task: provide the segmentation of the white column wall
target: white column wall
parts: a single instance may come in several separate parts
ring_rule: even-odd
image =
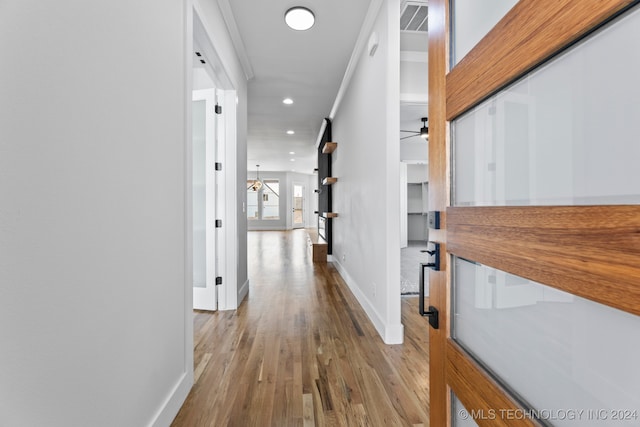
[[[188,116],[192,2],[187,0],[85,2],[68,0],[54,3],[8,0],[0,3],[0,216],[0,423],[15,426],[114,426],[168,425],[189,391],[193,373],[192,321],[189,259],[190,223],[188,168],[189,144]],[[237,126],[228,130],[228,137],[236,141],[232,157],[235,179],[226,180],[235,196],[246,182],[246,79],[216,2],[195,3],[236,92],[231,101],[237,104]],[[227,205],[227,217],[234,219],[236,261],[232,280],[237,281],[237,292],[229,296],[228,306],[237,305],[248,288],[246,253],[246,220],[242,207],[243,199],[236,196]]]
[[[0,424],[10,426],[121,426],[168,425],[192,383],[192,357],[190,272],[184,252],[190,243],[187,225],[187,134],[187,60],[190,5],[180,0],[41,1],[35,0],[5,0],[0,5],[0,263]]]
[[[333,222],[333,260],[386,343],[401,343],[403,338],[400,310],[400,169],[399,125],[400,57],[399,4],[397,0],[385,0],[373,27],[378,36],[379,45],[373,58],[365,48],[333,121],[333,138],[339,145],[332,155],[332,174],[340,179],[333,187],[333,210],[340,215]]]

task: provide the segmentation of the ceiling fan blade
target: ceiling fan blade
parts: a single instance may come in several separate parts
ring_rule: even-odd
[[[408,139],[409,138],[413,138],[419,136],[419,134],[414,135],[407,136],[400,138],[400,140]]]
[[[400,130],[400,132],[405,132],[419,134],[420,132],[405,130]]]

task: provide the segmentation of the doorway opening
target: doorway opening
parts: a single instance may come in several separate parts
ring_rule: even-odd
[[[401,295],[415,295],[419,294],[421,263],[429,263],[428,244],[429,238],[427,221],[429,208],[428,203],[428,140],[422,139],[417,131],[415,135],[402,133],[400,145],[401,155],[401,186],[400,190],[401,198],[401,279]],[[401,102],[401,129],[419,130],[421,125],[421,118],[426,116],[427,104]],[[425,291],[428,296],[428,283],[424,283]],[[424,275],[423,279],[428,282],[428,275]]]
[[[189,214],[192,224],[193,308],[204,310],[224,310],[237,308],[238,302],[237,265],[238,259],[237,242],[238,216],[236,202],[239,198],[236,186],[236,114],[237,94],[196,8],[193,12],[193,37],[191,57],[191,84],[192,96],[191,115],[193,127],[192,131],[189,173],[192,200],[189,204],[191,209]]]
[[[294,229],[301,228],[305,228],[305,187],[303,184],[295,183],[293,185],[293,206],[292,210],[293,214],[292,222],[292,226]]]

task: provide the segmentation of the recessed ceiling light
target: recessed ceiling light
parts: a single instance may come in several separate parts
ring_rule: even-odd
[[[296,134],[295,133],[295,131],[291,130],[288,130],[286,133],[290,135]]]
[[[290,160],[291,162],[295,162],[295,159],[291,158]]]
[[[289,9],[285,14],[285,21],[289,27],[295,30],[302,31],[310,29],[314,25],[315,17],[312,11],[304,7],[297,6]]]
[[[284,98],[282,102],[287,105],[289,105],[293,104],[293,100],[290,98]]]
[[[292,151],[288,153],[291,155],[295,155],[295,152]]]

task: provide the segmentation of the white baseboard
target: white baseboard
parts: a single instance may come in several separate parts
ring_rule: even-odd
[[[193,385],[193,372],[183,374],[149,425],[153,427],[163,427],[170,426],[186,399]]]
[[[404,327],[401,323],[391,325],[387,324],[377,311],[370,301],[361,290],[343,266],[336,260],[332,257],[332,261],[341,276],[362,307],[386,345],[387,344],[402,344],[404,337]]]
[[[238,295],[237,306],[239,307],[242,302],[246,297],[248,295],[250,282],[248,278],[243,284],[238,291]]]

